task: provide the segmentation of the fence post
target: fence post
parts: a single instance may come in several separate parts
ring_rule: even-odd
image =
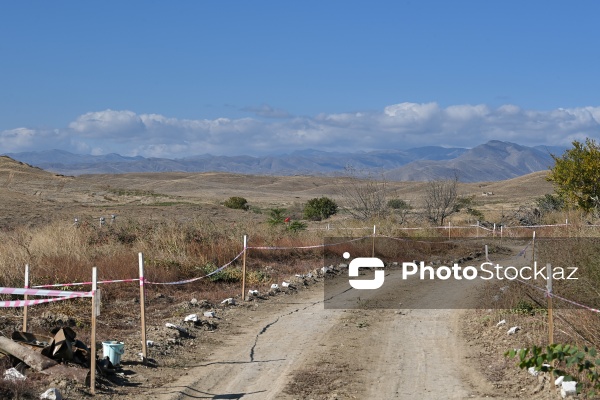
[[[476,238],[479,238],[479,220],[477,220],[476,223]]]
[[[546,264],[548,273],[547,278],[547,287],[548,309],[548,323],[549,331],[548,330],[549,337],[549,345],[553,344],[554,341],[553,336],[554,327],[553,324],[553,316],[552,287],[552,279],[551,264]]]
[[[93,267],[92,272],[92,314],[91,335],[90,346],[91,344],[90,359],[90,390],[91,394],[95,394],[96,366],[96,307],[97,275],[97,271],[96,267]]]
[[[25,305],[23,311],[23,325],[22,330],[23,332],[27,332],[28,315],[28,309],[27,305]],[[29,288],[29,264],[25,264],[25,273],[24,288],[27,289]],[[24,296],[25,303],[28,299],[28,295],[26,293]]]
[[[373,229],[372,246],[372,257],[375,257],[375,245],[376,229],[376,225],[374,225]]]
[[[247,244],[247,235],[244,235],[243,242],[243,255],[242,276],[242,290],[241,297],[242,301],[245,301],[245,291],[246,271],[246,264]]]
[[[536,233],[537,232],[533,231],[532,248],[532,262],[534,266],[535,264],[535,245]]]
[[[142,350],[142,361],[145,365],[147,362],[147,348],[146,329],[145,306],[145,288],[144,279],[145,281],[144,272],[144,262],[143,253],[139,251],[138,255],[139,265],[139,272],[140,294],[140,314],[141,324],[142,332],[141,330]]]
[[[448,225],[448,237],[450,240],[451,236],[451,224],[449,220]]]

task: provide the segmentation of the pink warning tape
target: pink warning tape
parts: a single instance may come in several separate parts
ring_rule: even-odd
[[[49,298],[26,300],[0,301],[0,308],[15,308],[40,304],[59,301],[75,298],[92,297],[86,292],[81,292],[81,295],[60,296]]]
[[[66,283],[39,285],[32,286],[32,288],[40,288],[61,287],[75,286],[84,285],[91,285],[93,282],[90,281],[88,282]],[[97,281],[97,284],[111,283],[130,282],[138,281],[141,279],[137,278],[130,278],[132,279],[110,280]]]
[[[0,287],[0,294],[28,295],[41,296],[45,296],[68,297],[70,296],[75,297],[92,297],[92,292],[80,292],[70,291],[54,290],[36,289],[20,288]]]

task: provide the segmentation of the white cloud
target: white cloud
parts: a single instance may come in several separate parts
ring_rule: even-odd
[[[64,129],[42,130],[19,128],[0,132],[0,149],[4,152],[17,152],[58,148],[75,152],[110,153],[174,158],[206,153],[232,155],[246,154],[251,155],[290,152],[297,149],[314,148],[329,151],[354,151],[384,149],[405,149],[418,146],[437,145],[472,147],[492,139],[513,141],[525,145],[569,145],[573,139],[581,140],[586,137],[600,139],[600,107],[586,107],[545,111],[527,110],[509,104],[493,109],[485,105],[454,105],[444,108],[435,103],[405,103],[386,106],[382,111],[328,114],[322,114],[312,117],[295,117],[272,119],[255,118],[179,119],[157,114],[140,114],[130,111],[106,110],[86,113],[78,117]],[[264,105],[264,113],[275,109]]]

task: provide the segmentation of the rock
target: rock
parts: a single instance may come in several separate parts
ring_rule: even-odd
[[[512,335],[516,333],[518,331],[522,329],[518,326],[514,326],[509,329],[507,333],[508,335]]]
[[[248,293],[250,296],[257,296],[259,295],[259,291],[257,290],[249,290]]]
[[[214,318],[215,316],[215,312],[213,311],[207,311],[203,313],[204,317],[210,318]]]
[[[4,376],[4,380],[13,381],[19,381],[24,380],[27,378],[26,377],[13,367],[5,371]]]
[[[184,319],[185,322],[197,322],[198,320],[198,315],[196,314],[189,314],[191,315],[187,315]]]
[[[63,398],[60,392],[57,388],[51,388],[46,391],[40,395],[40,399],[55,400],[62,400]]]
[[[535,377],[537,377],[539,375],[539,371],[536,370],[535,367],[531,367],[529,368],[528,369],[528,373]]]
[[[555,381],[555,383],[554,381],[555,386],[561,386],[561,385],[564,380],[564,376],[559,376]]]
[[[495,325],[498,327],[503,325],[506,324],[506,320],[504,319],[500,321]]]
[[[289,287],[290,285],[289,283],[284,281],[281,286],[285,288]]]
[[[277,284],[272,284],[270,289],[274,291],[278,291],[279,289],[279,285]]]
[[[563,398],[576,396],[577,395],[577,391],[576,386],[577,382],[573,381],[566,382],[564,381],[562,382],[561,391],[561,397]]]
[[[222,304],[231,305],[235,305],[235,300],[232,298],[228,298],[224,300],[220,303]]]
[[[199,305],[198,304],[198,300],[195,298],[194,298],[190,301],[190,305],[195,306]]]

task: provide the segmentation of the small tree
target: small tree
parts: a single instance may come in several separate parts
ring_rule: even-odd
[[[401,199],[397,198],[392,198],[387,203],[387,207],[392,210],[393,210],[395,214],[399,217],[399,223],[402,224],[406,221],[408,216],[412,209],[409,203]]]
[[[306,219],[318,221],[329,218],[331,216],[336,214],[338,209],[336,202],[331,199],[324,196],[320,198],[314,198],[308,201],[304,207],[303,215]]]
[[[274,208],[269,211],[269,218],[267,221],[269,225],[274,226],[280,225],[285,223],[285,214],[286,210],[281,208]]]
[[[577,141],[573,141],[573,148],[565,151],[561,157],[553,155],[552,156],[556,164],[551,168],[547,179],[554,184],[556,193],[567,201],[568,204],[576,206],[588,212],[598,208],[600,204],[600,147],[593,139],[587,138],[584,144]]]
[[[447,217],[448,217],[456,212],[460,209],[457,205],[458,196],[457,194],[458,178],[456,177],[449,180],[442,180],[430,181],[426,189],[424,213],[426,218],[434,224],[437,225],[443,225]]]
[[[233,196],[235,197],[231,197],[223,203],[224,206],[233,209],[238,209],[247,210],[250,208],[246,199],[242,197],[237,197]]]
[[[349,213],[356,218],[361,219],[369,219],[383,216],[387,213],[386,202],[388,191],[388,187],[387,182],[383,174],[378,178],[371,172],[361,173],[351,166],[346,166],[346,179],[339,189],[339,193],[342,198]]]

